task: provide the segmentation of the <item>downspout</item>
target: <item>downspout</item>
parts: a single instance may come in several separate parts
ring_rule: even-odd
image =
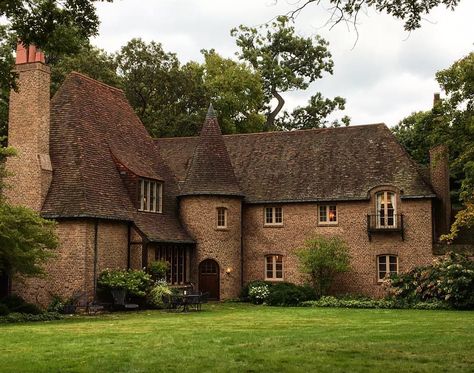
[[[127,269],[130,269],[131,267],[131,223],[128,224],[127,237]]]
[[[244,284],[244,248],[243,229],[244,225],[243,222],[243,203],[241,200],[241,216],[240,223],[241,227],[240,238],[240,266],[241,264],[240,270],[241,268],[240,281],[241,289],[243,288]]]
[[[93,274],[94,282],[93,286],[94,290],[94,300],[96,300],[97,286],[97,274],[98,254],[98,234],[99,220],[95,220],[94,229],[94,248],[93,269]]]

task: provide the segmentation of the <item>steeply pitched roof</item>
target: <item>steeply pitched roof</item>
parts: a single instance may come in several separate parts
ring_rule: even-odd
[[[43,216],[56,218],[77,217],[92,217],[131,221],[152,241],[192,242],[190,238],[179,222],[177,215],[176,197],[178,190],[177,183],[172,173],[163,161],[156,146],[126,100],[123,92],[77,73],[72,73],[67,78],[53,99],[51,105],[51,119],[50,150],[53,169],[53,180],[42,210]],[[113,156],[120,160],[124,165],[139,176],[152,178],[164,181],[163,214],[138,212],[132,201],[116,167]]]
[[[215,114],[211,104],[205,122],[202,128],[196,144],[193,153],[181,190],[180,195],[230,195],[241,196],[242,193],[237,182],[228,152]]]
[[[367,200],[369,190],[376,186],[387,184],[399,187],[402,191],[402,198],[415,197],[433,197],[434,193],[418,172],[415,165],[387,127],[383,124],[284,132],[274,132],[223,136],[240,187],[245,196],[245,200],[250,203],[294,201]],[[162,156],[179,180],[184,180],[194,150],[198,143],[198,138],[155,138]]]

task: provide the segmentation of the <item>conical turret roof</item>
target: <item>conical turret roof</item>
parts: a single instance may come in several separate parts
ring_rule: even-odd
[[[187,171],[186,178],[182,187],[180,195],[216,195],[243,196],[235,175],[225,143],[213,108],[211,103],[205,121],[201,130],[197,146],[194,151],[190,166]]]

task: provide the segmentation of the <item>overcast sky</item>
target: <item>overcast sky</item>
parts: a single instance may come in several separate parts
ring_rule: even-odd
[[[319,34],[329,41],[335,65],[333,76],[327,75],[315,83],[306,91],[286,94],[287,108],[305,104],[309,97],[319,90],[327,97],[341,96],[347,99],[345,114],[351,116],[352,124],[383,123],[392,126],[414,111],[427,110],[432,106],[433,93],[441,91],[434,78],[437,71],[448,67],[456,60],[474,50],[474,0],[462,0],[454,12],[440,7],[434,11],[423,21],[421,29],[408,33],[403,30],[403,22],[372,11],[359,16],[358,32],[359,36],[356,43],[356,32],[341,23],[332,29],[325,25],[330,15],[323,6],[310,5],[296,19],[296,28],[299,34],[306,36]],[[199,50],[213,48],[223,56],[234,58],[237,50],[234,39],[230,35],[230,29],[239,25],[256,26],[263,24],[293,8],[295,1],[277,0],[134,0],[116,0],[112,3],[98,3],[98,11],[101,21],[100,34],[92,43],[109,52],[115,52],[131,38],[139,37],[145,40],[161,42],[167,52],[175,52],[182,63],[192,60],[203,61]]]

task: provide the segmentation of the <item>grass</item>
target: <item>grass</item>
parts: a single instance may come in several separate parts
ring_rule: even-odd
[[[206,305],[200,313],[177,314],[158,311],[145,311],[134,313],[120,313],[90,317],[74,317],[60,321],[0,326],[0,372],[6,372],[180,372],[210,371],[227,372],[287,371],[354,372],[380,371],[387,372],[474,372],[474,312],[403,310],[373,310],[306,308],[282,308],[226,303]]]

